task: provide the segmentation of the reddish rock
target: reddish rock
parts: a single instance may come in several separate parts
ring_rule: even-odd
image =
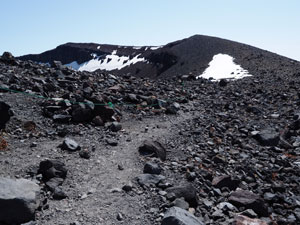
[[[235,217],[234,225],[269,225],[266,222],[258,219],[252,219],[248,217],[242,215],[238,215],[240,216]]]

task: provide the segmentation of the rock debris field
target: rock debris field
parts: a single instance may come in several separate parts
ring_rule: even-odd
[[[0,129],[0,225],[14,224],[71,225],[88,225],[92,224],[111,225],[200,225],[204,224],[219,225],[263,225],[300,224],[300,96],[299,92],[300,72],[297,67],[291,67],[278,73],[269,73],[233,81],[222,80],[217,82],[185,76],[162,80],[153,80],[128,76],[119,77],[99,71],[91,73],[75,71],[56,62],[49,66],[28,61],[17,60],[10,53],[4,53],[0,59]]]

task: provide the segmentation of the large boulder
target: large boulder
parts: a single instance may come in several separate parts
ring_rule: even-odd
[[[253,136],[262,146],[277,146],[280,140],[280,136],[278,132],[275,129],[271,128],[267,128],[262,130]]]
[[[141,174],[143,175],[139,175],[137,178],[138,183],[142,186],[147,186],[152,185],[150,184],[156,185],[160,182],[165,179],[165,177],[161,175],[149,174]]]
[[[43,178],[44,181],[48,181],[53,178],[60,178],[65,179],[67,174],[67,169],[64,163],[60,161],[56,160],[45,160],[41,162],[40,163],[38,173],[41,174],[42,174]]]
[[[8,122],[10,118],[13,114],[11,110],[10,111],[10,106],[4,102],[0,101],[0,130],[5,128],[6,123]]]
[[[39,200],[39,194],[40,190],[39,186],[35,183],[29,180],[23,179],[18,179],[16,180],[8,178],[1,177],[0,180],[0,224],[20,224],[28,222],[35,218],[35,211],[38,207],[40,203]]]
[[[87,122],[91,120],[92,120],[93,116],[93,111],[92,111],[94,107],[93,105],[85,104],[81,103],[77,105],[75,105],[73,106],[72,115],[72,120],[76,122]],[[91,102],[90,104],[92,104]]]
[[[238,190],[230,194],[229,201],[229,202],[236,206],[237,207],[244,207],[247,209],[251,209],[260,216],[268,216],[268,210],[262,198],[258,195],[246,190]]]
[[[194,215],[187,211],[178,207],[173,207],[169,209],[168,209],[164,216],[163,220],[162,221],[162,225],[204,225],[204,223],[198,218],[194,216]]]
[[[16,60],[12,54],[13,53],[8,52],[4,52],[0,58],[0,62],[1,61],[7,64],[16,65],[18,64]]]
[[[161,159],[162,160],[166,160],[166,150],[164,146],[161,143],[157,141],[146,140],[139,148],[139,151],[141,155],[157,157]]]
[[[239,215],[235,217],[234,222],[233,224],[236,225],[267,225],[267,223],[266,222],[259,219],[254,219],[241,215]]]
[[[182,197],[188,202],[190,206],[195,207],[198,205],[197,191],[196,190],[193,186],[192,184],[186,184],[184,185],[167,188],[166,191],[168,194],[169,196],[171,193],[175,195],[176,198],[180,198]]]

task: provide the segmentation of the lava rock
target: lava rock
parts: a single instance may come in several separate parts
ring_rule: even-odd
[[[204,225],[204,223],[198,218],[194,216],[194,215],[187,211],[178,207],[173,207],[169,209],[168,209],[164,216],[163,220],[162,221],[162,225]]]
[[[239,185],[240,181],[238,180],[233,180],[230,175],[225,175],[223,176],[219,176],[214,178],[212,182],[212,185],[217,188],[222,189],[220,188],[226,187],[230,189],[231,190],[235,190]]]
[[[72,116],[72,120],[76,122],[87,122],[91,120],[92,118],[92,109],[90,108],[85,104],[80,104],[73,107]]]
[[[219,86],[222,87],[223,87],[227,86],[228,82],[226,79],[221,79],[219,82]]]
[[[236,225],[251,225],[249,224],[254,225],[269,225],[266,222],[259,219],[252,219],[248,217],[241,215],[239,215],[235,217],[234,222],[233,224]]]
[[[167,191],[168,195],[170,194],[174,194],[176,198],[180,198],[182,197],[188,202],[190,206],[195,207],[198,205],[197,191],[196,190],[191,184],[186,184],[186,185],[171,187],[166,189],[166,193]]]
[[[271,128],[267,128],[254,135],[254,138],[263,146],[277,146],[280,140],[280,138],[279,134],[275,129]]]
[[[53,195],[53,199],[57,200],[61,200],[67,198],[67,194],[59,187],[56,187],[54,190]]]
[[[177,113],[180,109],[180,105],[177,103],[175,102],[173,103],[167,107],[166,112],[168,114],[177,114]]]
[[[10,106],[4,102],[0,101],[0,130],[5,128],[6,123],[8,122],[11,116],[13,116],[13,114],[11,110],[10,111]]]
[[[118,145],[118,141],[114,139],[106,139],[106,143],[111,146],[117,146]]]
[[[39,197],[40,188],[37,184],[29,180],[23,179],[19,179],[15,180],[13,179],[0,177],[0,223],[9,224],[20,224],[28,222],[35,218],[35,212],[39,205],[40,204]]]
[[[110,130],[114,132],[117,132],[121,130],[122,129],[122,125],[121,124],[117,122],[113,122],[110,127]]]
[[[157,164],[151,162],[147,162],[144,167],[144,168],[143,172],[149,174],[155,174],[159,175],[160,174],[162,170],[160,166]]]
[[[164,161],[165,159],[166,161],[166,150],[165,148],[160,142],[156,141],[147,140],[139,147],[139,151],[141,155],[150,156],[158,157],[159,158]]]
[[[189,204],[183,199],[185,198],[177,198],[179,199],[175,199],[174,202],[172,202],[173,205],[180,208],[187,210],[189,209]]]
[[[80,157],[86,159],[90,159],[91,155],[89,151],[86,149],[84,149],[79,152]]]
[[[47,181],[48,181],[52,178],[61,178],[65,179],[67,174],[67,169],[64,163],[57,160],[43,160],[45,161],[40,162],[38,173],[41,174],[42,174],[44,180]]]
[[[52,192],[65,181],[64,180],[63,178],[55,177],[53,178],[52,178],[48,181],[46,183],[47,188]]]
[[[0,59],[1,59],[0,61],[2,61],[8,64],[15,65],[17,65],[18,64],[16,60],[12,54],[13,53],[8,52],[4,52],[1,57]]]
[[[52,116],[54,122],[61,123],[67,123],[71,121],[72,117],[73,116],[61,114],[55,114],[54,116],[53,114],[53,118]]]
[[[165,179],[165,177],[161,175],[149,174],[141,174],[143,175],[139,175],[137,178],[138,183],[142,186],[147,186],[152,185],[150,184],[156,185],[160,182]]]
[[[105,122],[112,121],[112,118],[115,113],[114,109],[108,106],[100,105],[104,103],[103,102],[96,99],[95,100],[91,100],[95,103],[95,107],[93,111],[93,115],[96,116],[100,116],[103,121]]]
[[[262,198],[256,194],[255,194],[252,192],[244,190],[238,190],[230,194],[228,201],[237,207],[244,207],[247,209],[251,209],[260,216],[268,216],[268,211],[266,206]]]
[[[97,116],[93,118],[92,122],[93,122],[95,126],[104,126],[104,122],[100,116]]]
[[[81,148],[77,142],[69,138],[65,138],[65,140],[63,142],[60,147],[62,148],[60,149],[71,151],[76,151],[81,149]]]

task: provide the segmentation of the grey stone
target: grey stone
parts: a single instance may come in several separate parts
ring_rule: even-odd
[[[173,201],[174,206],[187,210],[189,209],[189,204],[183,199],[185,198],[177,198],[179,199],[175,199],[174,203]]]
[[[267,128],[254,135],[254,137],[261,145],[266,146],[277,146],[280,140],[280,138],[279,134],[275,129],[271,128]]]
[[[5,128],[6,123],[8,122],[10,118],[13,114],[11,110],[10,111],[10,106],[4,102],[0,101],[0,130]]]
[[[204,223],[198,218],[193,215],[189,212],[185,210],[178,207],[173,207],[169,209],[168,209],[164,216],[163,220],[162,221],[162,225],[204,225]]]
[[[137,177],[138,183],[142,186],[146,186],[152,184],[156,185],[161,181],[164,179],[165,179],[165,177],[161,175],[147,174],[143,174]]]
[[[268,216],[268,211],[266,206],[262,198],[252,192],[244,190],[237,190],[231,194],[228,201],[237,207],[244,207],[247,209],[251,209],[260,216]]]
[[[145,141],[144,141],[143,145],[140,146],[139,149],[140,154],[147,156],[151,156],[160,158],[162,160],[166,160],[166,150],[165,148],[160,142],[156,141],[147,140]]]
[[[191,184],[187,184],[185,185],[177,186],[168,188],[167,187],[166,192],[175,194],[176,199],[177,198],[181,198],[182,197],[188,202],[190,206],[196,207],[198,205],[197,194],[196,190]]]
[[[61,147],[63,150],[74,151],[80,150],[81,148],[77,142],[69,138],[65,138],[65,140],[64,140],[62,145],[61,146]]]
[[[0,177],[0,223],[15,224],[20,224],[28,222],[35,218],[35,211],[38,207],[40,202],[39,201],[39,194],[40,190],[39,186],[35,183],[29,180],[23,179],[19,179],[15,180],[13,179]]]
[[[147,162],[144,167],[144,168],[143,172],[146,173],[151,174],[155,174],[159,175],[160,174],[162,170],[160,166],[157,164],[151,162]]]

